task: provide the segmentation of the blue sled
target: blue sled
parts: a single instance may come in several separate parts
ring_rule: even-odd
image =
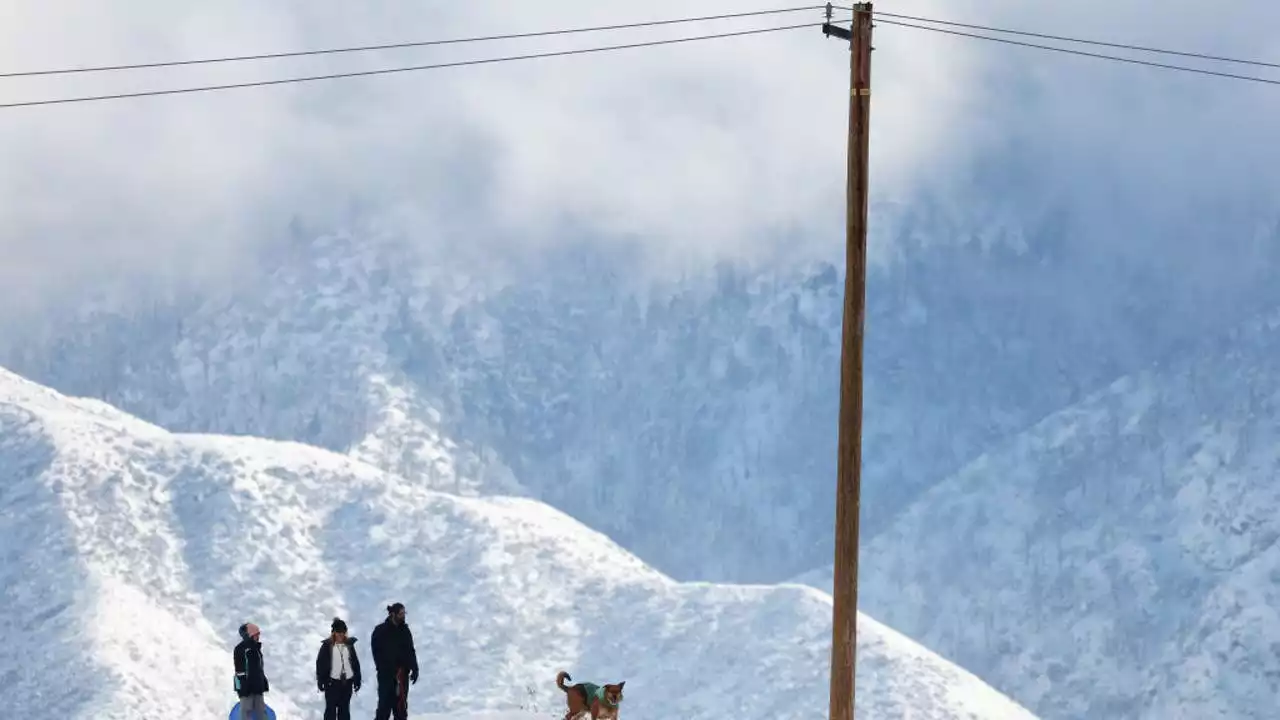
[[[234,707],[233,707],[229,716],[229,720],[240,720],[240,704],[238,701]],[[268,705],[265,709],[266,718],[257,718],[254,720],[276,720],[276,716],[273,709]]]

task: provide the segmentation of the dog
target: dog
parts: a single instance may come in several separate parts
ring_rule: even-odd
[[[572,677],[567,672],[559,671],[556,677],[556,686],[566,693],[567,710],[563,720],[574,720],[586,714],[593,720],[617,720],[619,716],[619,707],[623,699],[624,681],[614,684],[597,685],[590,683],[577,683],[571,686],[565,684],[566,679],[572,681]]]

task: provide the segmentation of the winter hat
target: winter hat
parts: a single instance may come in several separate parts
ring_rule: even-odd
[[[335,617],[332,622],[331,627],[331,632],[336,633],[346,633],[348,629],[347,625],[342,619]]]

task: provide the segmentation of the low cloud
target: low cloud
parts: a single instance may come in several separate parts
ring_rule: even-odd
[[[416,239],[442,247],[479,243],[536,248],[582,231],[603,238],[642,238],[659,257],[689,262],[839,247],[842,232],[848,55],[842,44],[815,28],[706,42],[435,71],[200,94],[0,110],[0,277],[10,304],[99,276],[218,277],[241,268],[257,244],[282,233],[292,216],[336,223],[356,199],[411,224]],[[876,30],[873,180],[879,198],[909,198],[925,187],[952,193],[956,205],[999,202],[967,189],[974,167],[1024,157],[1040,195],[1096,204],[1124,201],[1115,212],[1135,218],[1215,197],[1263,197],[1276,186],[1275,143],[1265,143],[1280,93],[1274,88],[1062,56],[883,25]],[[183,58],[539,30],[753,9],[737,2],[705,0],[695,8],[669,0],[629,6],[568,0],[541,3],[294,0],[287,2],[164,3],[153,0],[82,0],[72,4],[19,0],[0,11],[0,69],[9,70]],[[1185,0],[1081,2],[1028,12],[1020,2],[896,3],[892,11],[1241,55],[1280,57],[1270,33],[1280,15],[1274,3],[1252,0],[1205,15]],[[0,79],[0,101],[222,83],[573,48],[822,20],[819,11],[625,32],[139,72]]]

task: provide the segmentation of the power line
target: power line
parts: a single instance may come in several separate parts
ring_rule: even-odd
[[[1085,39],[1041,33],[1008,29],[914,16],[874,11],[873,15],[881,17],[931,23],[941,25],[1008,34],[1041,38],[1090,45],[1132,50],[1157,54],[1164,54],[1231,63],[1273,68],[1280,68],[1280,63],[1225,57],[1193,52],[1180,51],[1137,45]]]
[[[1037,44],[943,28],[918,25],[890,20],[877,20],[878,23],[889,25],[923,30],[1014,45],[1069,54],[1108,60],[1119,62],[1173,70],[1236,79],[1272,85],[1280,85],[1280,80],[1201,69],[1155,62],[1053,46]]]
[[[588,27],[458,38],[416,41],[374,45],[208,58],[186,60],[11,72],[0,73],[0,78],[8,78],[142,69],[274,59],[296,57],[446,45],[564,35],[670,25],[818,10],[824,9],[825,5],[805,6],[703,16]]]
[[[657,46],[816,27],[820,27],[824,23],[814,22],[791,25],[616,45],[479,59],[403,67],[248,82],[150,91],[17,102],[0,104],[0,109],[168,95],[279,85],[345,78],[441,69],[562,56],[567,56]]]

